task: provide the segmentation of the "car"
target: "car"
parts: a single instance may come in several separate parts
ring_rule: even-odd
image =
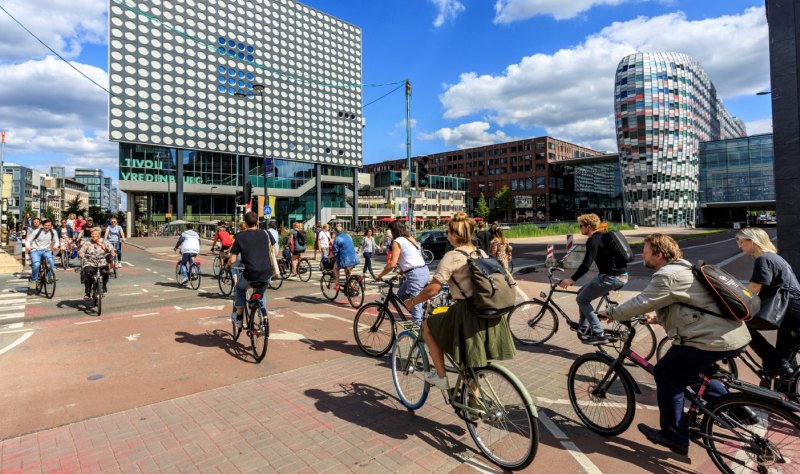
[[[431,251],[436,259],[440,259],[447,251],[453,249],[448,240],[446,231],[440,230],[430,230],[418,233],[416,237],[422,248]]]

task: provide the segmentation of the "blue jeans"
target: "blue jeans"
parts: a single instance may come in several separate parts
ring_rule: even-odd
[[[55,267],[52,251],[48,250],[36,250],[30,252],[31,263],[32,269],[32,281],[37,281],[39,277],[39,269],[41,264],[41,260],[44,255],[47,259],[47,262],[51,271],[51,275],[53,274],[53,270]]]
[[[371,275],[374,279],[375,275],[372,268],[372,262],[371,260],[372,256],[372,252],[363,252],[364,261],[365,261],[364,267],[362,273],[366,274],[368,270],[370,275]]]
[[[592,301],[603,296],[610,291],[617,290],[623,287],[628,279],[604,274],[599,274],[581,289],[576,298],[580,312],[580,328],[585,332],[589,327],[595,334],[601,334],[604,332],[593,306]]]
[[[657,399],[660,415],[661,434],[672,440],[687,446],[689,442],[689,431],[683,418],[684,412],[684,392],[686,387],[699,382],[699,373],[705,368],[720,360],[730,357],[738,353],[741,349],[729,351],[705,351],[697,348],[681,345],[673,345],[654,367],[654,374],[657,390]],[[728,392],[719,381],[713,380],[707,386],[703,398],[710,402]]]
[[[194,253],[183,253],[181,261],[181,274],[185,279],[188,275],[188,265],[191,265],[193,262],[193,258],[197,255]]]
[[[245,299],[247,290],[250,286],[249,281],[245,279],[243,275],[239,275],[237,283],[234,289],[234,306],[237,308],[243,308],[245,304]],[[261,305],[266,309],[266,285],[259,287],[255,287],[254,292],[263,294],[262,295]]]
[[[115,249],[117,253],[117,257],[119,261],[122,261],[121,250],[121,241],[116,241],[118,242],[109,242]]]
[[[423,266],[405,274],[405,280],[398,286],[397,295],[401,300],[416,296],[428,283],[430,279],[429,270],[427,266]],[[423,302],[410,309],[413,321],[421,325],[423,320]]]

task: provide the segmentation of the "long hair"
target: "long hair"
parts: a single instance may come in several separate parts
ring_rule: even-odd
[[[497,227],[495,230],[495,234],[497,238],[500,242],[504,244],[508,242],[507,241],[501,228]]]
[[[768,252],[777,253],[777,249],[770,239],[768,234],[762,228],[746,228],[739,231],[736,236],[736,240],[750,240],[764,252]]]
[[[395,220],[389,223],[389,229],[391,230],[393,238],[404,237],[409,238],[410,234],[406,226],[401,220]]]
[[[456,242],[460,245],[466,245],[472,243],[472,236],[475,226],[475,221],[464,212],[460,211],[453,216],[448,225],[449,232],[456,237]]]

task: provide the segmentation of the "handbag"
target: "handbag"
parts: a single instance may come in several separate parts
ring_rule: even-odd
[[[267,252],[269,256],[270,263],[272,267],[272,276],[277,278],[280,274],[280,271],[275,253],[272,248],[277,245],[277,243],[273,244],[272,241],[272,236],[266,231],[263,232],[267,233],[268,243]]]
[[[746,323],[748,327],[758,330],[774,330],[779,328],[788,309],[790,294],[790,289],[780,286],[774,296],[768,299],[762,299],[760,310],[751,320]]]

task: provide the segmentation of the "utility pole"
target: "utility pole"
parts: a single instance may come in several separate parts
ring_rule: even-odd
[[[410,114],[411,86],[410,82],[407,78],[405,82],[406,112],[406,143],[407,161],[408,179],[407,190],[408,214],[407,216],[409,225],[408,228],[413,236],[415,233],[415,227],[413,197],[412,193],[411,176],[412,170],[411,166],[410,137]]]
[[[5,205],[5,200],[3,197],[4,167],[4,149],[6,134],[6,130],[2,130],[0,133],[0,235],[6,231],[6,218],[7,220]]]

